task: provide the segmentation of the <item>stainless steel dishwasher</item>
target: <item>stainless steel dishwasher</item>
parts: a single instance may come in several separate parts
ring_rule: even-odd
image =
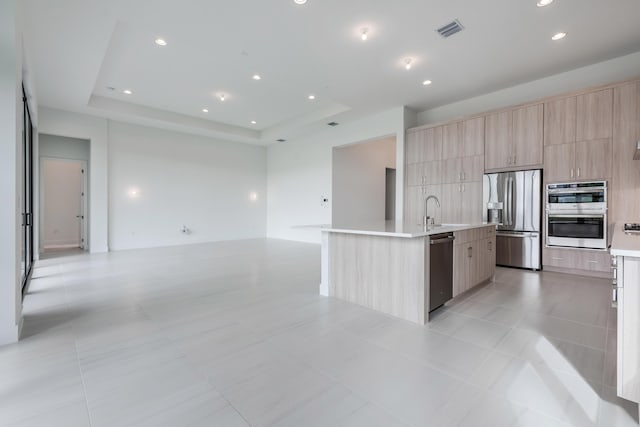
[[[433,311],[452,298],[453,294],[453,242],[455,238],[453,233],[442,233],[429,236],[429,282],[430,286],[429,291],[429,312]]]

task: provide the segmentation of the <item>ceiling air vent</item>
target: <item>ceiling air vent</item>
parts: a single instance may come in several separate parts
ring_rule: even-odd
[[[327,123],[327,125],[334,127],[338,125],[339,125],[339,123],[334,121]]]
[[[286,140],[281,138],[276,140],[278,142],[286,142]]]
[[[457,19],[437,29],[437,31],[442,37],[447,38],[463,30],[464,28]]]

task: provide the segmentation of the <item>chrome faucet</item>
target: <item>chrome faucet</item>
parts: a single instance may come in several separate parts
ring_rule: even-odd
[[[436,196],[433,195],[429,195],[429,196],[425,198],[425,212],[423,218],[423,226],[428,226],[429,224],[429,220],[431,220],[431,224],[434,224],[434,217],[432,217],[428,216],[428,202],[430,199],[434,199],[437,207],[441,207],[439,200]]]

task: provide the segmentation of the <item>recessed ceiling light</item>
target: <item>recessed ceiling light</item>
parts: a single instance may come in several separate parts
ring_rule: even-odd
[[[308,96],[309,101],[310,100],[315,100],[315,95],[311,94]]]
[[[426,86],[433,84],[432,83],[432,81],[430,80],[426,80],[421,83]]]
[[[166,46],[167,44],[166,40],[165,40],[161,38],[157,38],[155,41],[156,44],[160,46]]]
[[[554,40],[555,41],[560,40],[566,37],[567,33],[563,32],[560,32],[552,36],[552,40]]]
[[[132,90],[127,89],[123,90],[123,93],[127,95],[130,95],[134,92],[130,91]]]
[[[413,59],[411,58],[405,58],[404,63],[405,64],[404,66],[406,70],[410,70],[412,66],[413,62]]]
[[[202,111],[203,113],[207,113],[210,111],[206,108],[203,108]]]
[[[254,120],[253,119],[250,123],[253,125],[257,124],[258,123]]]
[[[555,0],[540,0],[537,2],[537,6],[540,7],[542,7],[547,6],[553,2]]]
[[[308,1],[306,0],[294,0],[295,3],[299,5],[302,5],[306,3]]]
[[[252,77],[253,80],[261,80],[261,76],[257,74],[254,74]]]
[[[220,94],[219,97],[220,101],[224,102],[225,101],[227,96],[224,94]]]
[[[367,27],[363,27],[360,32],[360,36],[362,41],[366,41],[368,38],[368,34],[369,30]]]

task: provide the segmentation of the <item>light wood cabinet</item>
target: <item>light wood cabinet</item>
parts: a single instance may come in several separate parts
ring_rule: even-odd
[[[472,156],[476,156],[484,154],[485,122],[485,117],[478,117],[446,125],[442,127],[443,155],[443,159],[448,159]]]
[[[485,138],[485,117],[476,117],[478,118],[469,119],[462,122],[462,137],[464,150],[463,155],[466,156],[480,156],[484,154]],[[485,168],[483,164],[481,168]]]
[[[435,195],[441,202],[441,207],[443,201],[441,185],[426,185],[424,186],[413,186],[407,188],[405,207],[405,223],[409,225],[422,225],[425,212],[425,198],[429,195]],[[438,209],[434,202],[430,202],[428,215],[434,218],[435,223],[442,223],[443,213],[442,207]]]
[[[598,140],[582,141],[576,143],[575,158],[575,175],[578,180],[588,179],[599,179],[611,177],[612,146],[611,139],[602,139]]]
[[[476,156],[448,159],[442,161],[442,183],[453,183],[482,181],[484,169],[484,156],[480,155]]]
[[[549,145],[545,147],[544,162],[544,174],[546,182],[564,182],[573,180],[575,160],[575,146],[572,142],[571,144],[567,144]]]
[[[543,104],[537,104],[508,111],[488,115],[485,120],[485,169],[489,170],[498,169],[514,169],[531,166],[541,165],[543,161]]]
[[[442,222],[447,223],[474,223],[482,221],[482,182],[472,182],[466,183],[442,184],[442,197],[441,201],[442,211]]]
[[[640,139],[640,82],[634,82],[615,88],[614,105],[613,152],[613,161],[612,182],[609,188],[609,215],[610,223],[622,222],[632,222],[638,219],[638,208],[640,204],[640,191],[634,190],[640,188],[640,161],[632,159],[636,144]]]
[[[557,248],[545,247],[543,250],[543,266],[548,267],[554,267],[575,272],[583,271],[585,275],[591,272],[610,273],[610,254],[606,251],[602,251],[585,249]]]
[[[543,104],[538,104],[531,106],[517,109],[513,111],[513,147],[512,152],[514,165],[519,167],[524,166],[541,165],[543,162]]]
[[[607,179],[611,177],[612,169],[612,144],[610,139],[603,139],[564,144],[548,145],[545,148],[545,178],[547,182],[563,182],[577,180]]]
[[[459,158],[465,155],[465,150],[462,137],[461,136],[461,123],[452,123],[442,127],[442,139],[443,147],[442,158],[445,159]]]
[[[612,136],[613,112],[613,89],[608,89],[600,91],[593,92],[577,96],[576,119],[576,141],[582,141],[611,138]]]
[[[488,115],[485,119],[485,170],[505,168],[511,166],[511,161],[512,155],[511,151],[512,135],[512,111],[507,111]]]
[[[454,249],[454,276],[453,295],[454,297],[493,277],[495,273],[495,227],[490,226],[455,232]]]
[[[439,160],[442,158],[442,127],[420,129],[412,130],[407,132],[406,152],[406,157],[405,161],[407,164],[416,163],[422,163],[430,161]]]
[[[412,186],[419,186],[429,184],[440,184],[442,179],[442,161],[430,161],[432,162],[414,163],[407,164],[407,185]]]
[[[576,107],[577,97],[571,97],[552,101],[546,103],[544,109],[544,142],[545,146],[550,145],[572,143],[576,141]]]

